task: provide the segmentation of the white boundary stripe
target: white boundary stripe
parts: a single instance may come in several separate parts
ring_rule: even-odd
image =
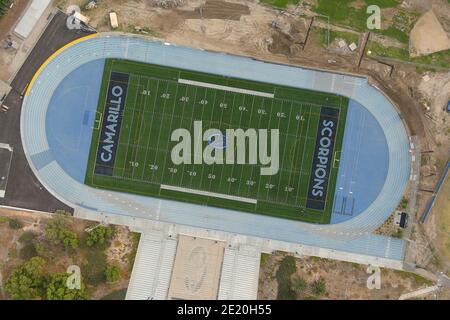
[[[274,98],[274,94],[272,93],[261,92],[257,91],[238,88],[220,85],[202,82],[185,79],[179,78],[178,83],[197,86],[202,87],[215,89],[233,92],[258,96],[269,98]]]
[[[211,192],[193,189],[186,188],[167,185],[161,184],[160,187],[162,189],[188,193],[201,195],[232,200],[249,203],[256,204],[257,204],[257,200],[255,199],[229,195]]]

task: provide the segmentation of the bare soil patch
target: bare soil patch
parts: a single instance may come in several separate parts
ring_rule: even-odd
[[[375,299],[379,300],[396,299],[403,293],[410,292],[433,284],[431,282],[414,274],[399,271],[384,269],[381,270],[381,288],[371,290],[367,288],[367,280],[369,276],[366,265],[362,265],[345,262],[305,256],[301,258],[296,258],[296,266],[297,270],[292,276],[293,283],[296,279],[302,278],[307,285],[304,289],[297,293],[297,299],[330,299],[334,300],[349,299]],[[278,269],[280,261],[285,257],[284,253],[278,252],[274,254],[263,256],[261,263],[259,288],[258,289],[258,299],[276,299],[277,295],[277,280],[275,275]],[[322,296],[318,297],[314,295],[311,289],[311,284],[315,281],[321,279],[325,284],[327,293]],[[435,295],[431,294],[420,298],[429,299],[434,299]]]

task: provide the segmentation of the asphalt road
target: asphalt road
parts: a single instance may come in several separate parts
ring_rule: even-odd
[[[52,19],[45,30],[14,79],[11,84],[12,89],[3,103],[9,107],[8,113],[0,113],[0,143],[8,143],[13,149],[13,155],[5,198],[0,199],[0,205],[5,205],[49,212],[53,212],[58,209],[73,212],[73,209],[67,206],[52,196],[39,182],[33,173],[26,159],[23,149],[20,134],[20,114],[22,103],[21,95],[24,91],[34,74],[49,56],[61,47],[70,42],[87,34],[81,31],[67,30],[65,23],[67,17],[63,12],[58,12]]]

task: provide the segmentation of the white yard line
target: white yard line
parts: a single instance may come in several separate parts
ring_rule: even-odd
[[[300,190],[300,186],[302,179],[303,170],[304,158],[305,151],[306,141],[305,141],[302,147],[302,158],[300,168],[299,180],[297,185],[297,189],[296,200],[298,203],[299,194]],[[307,104],[309,108],[308,115],[307,125],[306,132],[305,136],[307,137],[309,136],[308,134],[310,125],[310,121],[312,116],[312,108],[310,104]],[[309,187],[309,181],[308,183],[307,190]],[[307,192],[306,197],[307,199],[308,193],[308,192]],[[301,131],[302,132],[303,130],[303,126]],[[305,205],[306,207],[306,202]]]
[[[224,199],[238,201],[254,204],[258,203],[256,199],[247,198],[229,195],[199,190],[186,188],[167,185],[161,184],[160,187],[162,189],[181,192],[195,194]]]
[[[263,92],[251,90],[232,87],[214,84],[196,81],[185,79],[179,78],[178,81],[180,83],[196,86],[221,90],[239,93],[270,98],[274,98],[274,94],[272,93]]]

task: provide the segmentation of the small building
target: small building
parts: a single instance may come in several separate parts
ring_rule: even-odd
[[[117,14],[115,12],[111,12],[109,15],[110,17],[110,23],[112,28],[114,29],[118,28],[118,23]]]

